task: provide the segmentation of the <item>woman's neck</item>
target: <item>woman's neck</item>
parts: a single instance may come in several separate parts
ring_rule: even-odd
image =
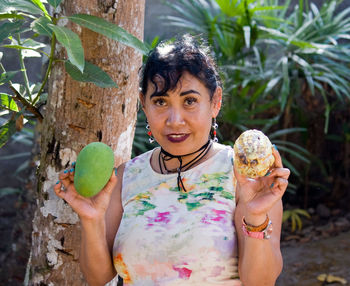
[[[180,162],[177,156],[171,158],[167,157],[165,161],[166,169],[164,166],[162,158],[159,157],[165,155],[161,152],[161,148],[157,148],[153,153],[151,159],[151,165],[154,170],[159,173],[176,173],[180,166]],[[181,156],[182,166],[189,164],[188,168],[184,168],[182,171],[193,168],[195,166],[203,162],[209,158],[213,155],[218,151],[214,144],[211,141],[209,145],[208,151],[204,150],[203,156],[200,156],[197,161],[193,162],[193,165],[189,163],[196,158],[199,154],[201,150],[200,150],[190,155]]]

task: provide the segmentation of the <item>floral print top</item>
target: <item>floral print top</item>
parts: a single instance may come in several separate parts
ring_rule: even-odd
[[[123,278],[123,285],[157,286],[188,285],[228,285],[232,286],[241,285],[238,277],[237,258],[237,245],[233,218],[235,207],[235,193],[233,173],[233,151],[231,147],[226,146],[209,159],[190,169],[181,173],[187,192],[179,191],[177,184],[177,174],[160,174],[155,172],[150,165],[150,159],[153,151],[147,152],[127,162],[125,166],[122,191],[123,217],[116,236],[113,249],[113,262],[119,276]]]

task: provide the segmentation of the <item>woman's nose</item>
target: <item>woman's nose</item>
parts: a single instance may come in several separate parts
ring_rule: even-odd
[[[169,111],[169,112],[167,120],[167,125],[183,125],[184,123],[184,119],[183,115],[181,111],[175,108],[171,108]]]

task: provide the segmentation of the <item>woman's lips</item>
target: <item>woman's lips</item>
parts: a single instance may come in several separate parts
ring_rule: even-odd
[[[179,143],[185,141],[189,136],[189,134],[171,134],[167,135],[168,140],[173,143]]]

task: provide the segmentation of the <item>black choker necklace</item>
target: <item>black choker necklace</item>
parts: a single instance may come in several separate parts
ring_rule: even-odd
[[[208,140],[206,144],[205,144],[200,148],[196,151],[188,154],[182,155],[173,155],[169,153],[162,148],[160,149],[158,160],[161,173],[164,174],[162,163],[167,173],[175,172],[175,170],[178,174],[177,179],[177,183],[179,191],[184,190],[182,191],[187,192],[181,177],[181,172],[184,171],[188,170],[190,168],[199,161],[207,154],[210,149],[212,145],[212,141]],[[172,170],[168,170],[166,166],[165,162],[175,158],[178,159],[180,164],[180,166],[176,169]],[[183,157],[195,154],[195,153],[199,153],[196,157],[184,165],[182,165],[182,159]]]

